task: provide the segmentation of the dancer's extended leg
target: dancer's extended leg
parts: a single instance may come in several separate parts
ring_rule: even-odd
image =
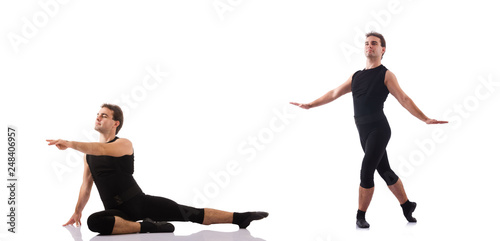
[[[232,223],[233,219],[233,213],[224,211],[217,210],[215,209],[205,208],[204,211],[204,216],[203,223],[204,225],[208,225],[222,223]]]
[[[261,219],[267,217],[269,213],[261,212],[234,213],[208,208],[200,209],[178,204],[170,199],[146,195],[144,198],[145,207],[143,210],[142,216],[150,218],[157,221],[189,221],[206,225],[222,223],[231,223],[236,224],[241,228],[246,228],[252,221]]]
[[[414,222],[418,221],[412,216],[412,214],[416,208],[417,204],[414,202],[410,202],[405,192],[404,187],[401,180],[399,179],[395,184],[391,185],[388,186],[392,193],[395,195],[399,202],[403,210],[403,213],[408,222]]]
[[[390,190],[398,200],[400,204],[404,204],[408,199],[404,189],[404,187],[401,180],[399,179],[395,184],[387,186]]]
[[[251,222],[255,220],[259,220],[264,218],[268,216],[268,213],[264,212],[250,212],[240,213],[234,212],[236,213],[229,212],[213,209],[205,208],[204,211],[205,215],[204,217],[203,224],[206,225],[221,223],[230,223],[237,224],[240,228],[244,228],[248,227]]]

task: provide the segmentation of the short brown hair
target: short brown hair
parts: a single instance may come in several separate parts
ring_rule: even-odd
[[[118,105],[108,104],[109,103],[105,103],[103,104],[102,104],[101,108],[107,108],[112,111],[113,111],[113,114],[112,119],[116,121],[119,121],[120,123],[116,129],[116,134],[118,134],[118,133],[121,128],[123,124],[124,119],[122,110],[121,109]]]
[[[381,47],[386,47],[386,43],[385,39],[382,34],[381,34],[377,32],[371,31],[373,32],[370,32],[366,34],[366,38],[371,37],[369,36],[374,36],[379,38],[380,40]],[[383,56],[383,55],[386,53],[382,54],[382,58]]]

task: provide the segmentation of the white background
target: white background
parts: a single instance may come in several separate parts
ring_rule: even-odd
[[[108,102],[123,105],[126,117],[120,136],[133,141],[136,158],[136,179],[146,193],[167,197],[186,205],[205,204],[209,207],[232,211],[264,210],[270,213],[269,218],[253,223],[248,229],[254,238],[235,238],[222,232],[236,232],[234,225],[203,226],[187,223],[176,223],[176,237],[190,235],[202,230],[218,231],[210,238],[220,240],[420,240],[426,238],[490,238],[499,224],[497,204],[499,127],[500,75],[498,68],[498,14],[492,1],[252,1],[248,0],[162,1],[41,1],[3,1],[0,5],[0,36],[1,126],[14,125],[18,130],[18,226],[16,235],[7,235],[6,217],[0,219],[0,239],[51,238],[55,240],[71,240],[71,234],[60,226],[70,218],[76,204],[83,169],[81,156],[75,151],[61,151],[46,145],[45,139],[56,138],[83,141],[96,141],[91,134],[95,117],[101,103]],[[288,101],[309,102],[341,84],[353,73],[365,66],[361,34],[371,29],[382,32],[388,42],[383,64],[396,74],[403,89],[429,117],[451,121],[449,125],[428,126],[413,117],[390,95],[384,108],[392,128],[392,137],[388,147],[389,162],[403,181],[410,199],[419,203],[415,214],[419,224],[408,226],[395,199],[377,175],[375,195],[366,217],[372,226],[368,231],[355,229],[360,163],[363,155],[353,120],[351,93],[324,107],[305,111],[290,105]],[[86,217],[103,208],[95,188],[85,211],[82,229],[70,229],[88,241],[97,235],[86,228]],[[0,188],[0,215],[7,212],[7,188]],[[156,83],[147,69],[159,71],[163,76]],[[226,175],[228,162],[236,170]],[[145,236],[135,235],[132,240],[141,240]],[[2,176],[6,180],[6,159]],[[258,148],[249,143],[257,139]]]

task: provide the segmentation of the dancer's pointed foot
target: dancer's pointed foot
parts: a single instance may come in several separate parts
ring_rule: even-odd
[[[244,229],[248,227],[252,221],[257,220],[259,220],[265,218],[269,215],[267,212],[251,212],[239,213],[235,212],[234,214],[233,212],[233,224],[237,224],[240,228],[240,229]]]
[[[402,210],[403,208],[403,213],[408,222],[417,222],[417,221],[412,215],[412,214],[416,208],[417,204],[418,203],[412,202],[411,203],[408,199],[404,204],[401,204]]]

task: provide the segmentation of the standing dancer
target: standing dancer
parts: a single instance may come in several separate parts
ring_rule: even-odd
[[[427,124],[438,124],[449,123],[445,121],[439,121],[427,117],[403,91],[400,87],[394,74],[381,64],[381,60],[386,49],[386,43],[384,37],[380,34],[372,31],[366,35],[365,48],[366,68],[356,72],[344,83],[311,103],[303,104],[291,102],[291,104],[307,109],[323,105],[333,101],[346,93],[352,92],[354,108],[354,118],[358,130],[362,148],[365,153],[361,168],[361,181],[359,189],[359,202],[356,225],[360,228],[370,228],[369,224],[365,218],[365,214],[371,201],[374,191],[374,172],[377,170],[399,202],[403,210],[403,214],[409,222],[417,222],[412,214],[418,204],[410,202],[405,192],[402,182],[390,167],[386,151],[386,147],[390,138],[391,130],[383,111],[383,105],[390,92],[399,102],[406,109],[414,116]]]

